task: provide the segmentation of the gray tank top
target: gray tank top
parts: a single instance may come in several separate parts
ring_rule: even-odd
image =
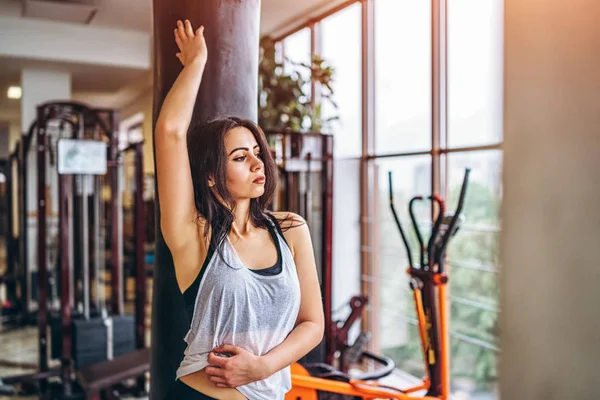
[[[263,355],[283,342],[294,327],[300,306],[300,288],[295,264],[290,249],[281,234],[275,229],[274,222],[269,219],[281,262],[281,271],[275,275],[261,275],[247,268],[239,258],[228,237],[221,247],[222,258],[216,251],[204,265],[192,315],[190,328],[184,339],[187,345],[183,359],[176,373],[177,379],[206,367],[208,354],[216,347],[225,344],[238,346],[256,355]],[[248,399],[267,399],[271,400],[284,399],[285,395],[291,388],[291,379],[290,368],[286,367],[264,380],[254,382],[236,388]]]

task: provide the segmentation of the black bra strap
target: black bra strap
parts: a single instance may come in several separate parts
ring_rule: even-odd
[[[284,236],[278,221],[277,220],[271,213],[267,212],[266,214],[268,218],[271,223],[275,228],[281,237],[282,237],[286,244],[288,244]]]

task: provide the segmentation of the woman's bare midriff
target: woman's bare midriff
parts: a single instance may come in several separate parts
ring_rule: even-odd
[[[222,400],[248,400],[239,391],[233,388],[220,388],[215,386],[215,384],[210,381],[203,369],[194,373],[181,377],[180,380],[187,385],[204,394],[211,397]]]

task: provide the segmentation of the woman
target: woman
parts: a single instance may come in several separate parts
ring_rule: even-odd
[[[177,281],[191,316],[190,330],[184,339],[187,343],[184,358],[177,372],[177,379],[166,398],[172,399],[282,399],[291,388],[290,365],[314,348],[323,339],[324,321],[320,291],[309,230],[302,218],[292,213],[266,213],[265,208],[276,188],[277,172],[262,130],[250,121],[232,117],[221,117],[188,130],[196,97],[207,59],[207,51],[202,26],[195,33],[188,20],[176,22],[175,39],[180,51],[177,56],[184,67],[164,101],[156,126],[155,145],[162,234],[173,256]]]

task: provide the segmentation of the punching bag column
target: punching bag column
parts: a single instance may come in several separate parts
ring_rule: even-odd
[[[202,24],[208,50],[208,60],[194,109],[192,125],[213,116],[227,114],[257,121],[257,101],[260,0],[184,0],[176,2],[169,0],[153,0],[154,36],[154,97],[153,118],[155,124],[164,100],[182,67],[175,55],[178,51],[173,34],[177,20],[189,19],[196,30]],[[182,359],[185,346],[183,339],[189,327],[190,322],[184,310],[183,300],[176,282],[172,258],[160,231],[160,200],[157,195],[157,229],[154,267],[151,346],[151,400],[162,399],[175,378],[175,372]]]

